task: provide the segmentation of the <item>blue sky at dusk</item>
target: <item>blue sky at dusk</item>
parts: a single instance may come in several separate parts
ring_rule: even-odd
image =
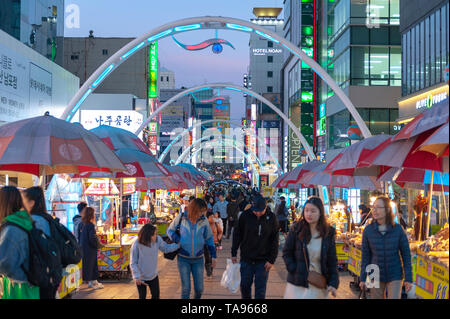
[[[126,1],[110,0],[66,0],[64,5],[77,4],[80,9],[80,29],[65,29],[65,37],[84,37],[89,35],[89,30],[94,30],[94,37],[136,37],[154,28],[169,22],[185,18],[203,16],[208,15],[230,17],[248,20],[254,17],[252,11],[253,7],[283,7],[283,0],[228,0],[224,1],[210,0],[132,0]],[[237,50],[224,45],[224,51],[218,55],[212,53],[211,48],[194,52],[186,51],[176,45],[172,38],[168,37],[159,42],[159,60],[162,66],[175,72],[176,82],[176,87],[184,86],[189,87],[200,84],[219,82],[231,82],[242,86],[243,74],[247,72],[249,61],[249,52],[248,47],[249,35],[241,32],[219,30],[218,37],[230,41]],[[215,37],[215,30],[196,31],[187,32],[177,36],[177,40],[185,44],[196,44]],[[244,99],[240,93],[222,92],[232,97],[231,118],[240,119],[244,114]],[[279,18],[283,18],[282,12]]]

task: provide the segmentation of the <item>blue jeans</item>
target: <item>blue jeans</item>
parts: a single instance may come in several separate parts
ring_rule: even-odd
[[[253,279],[255,283],[255,299],[265,299],[266,289],[267,282],[269,273],[264,269],[265,262],[249,263],[241,261],[240,266],[241,280],[241,284],[240,284],[242,299],[251,299],[251,294]]]
[[[203,277],[204,261],[203,257],[197,258],[185,258],[179,255],[178,256],[178,267],[182,286],[181,299],[190,299],[191,281],[190,274],[192,273],[194,284],[195,299],[200,299],[203,291]]]

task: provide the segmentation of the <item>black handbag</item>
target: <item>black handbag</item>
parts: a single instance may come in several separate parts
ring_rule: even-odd
[[[164,253],[164,258],[170,260],[174,260],[175,258],[178,254],[180,250],[181,249],[178,249],[175,251],[167,253]],[[176,228],[175,232],[178,236],[180,239],[180,227],[182,220],[183,216],[181,216],[178,224]],[[167,237],[163,239],[168,243],[174,243],[170,240],[171,239]]]

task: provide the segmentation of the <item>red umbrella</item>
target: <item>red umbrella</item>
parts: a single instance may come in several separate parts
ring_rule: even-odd
[[[424,151],[429,152],[439,157],[449,157],[449,122],[448,122],[439,128],[427,139],[415,150],[418,151]]]
[[[406,168],[391,168],[380,177],[377,181],[384,182],[389,182],[393,181],[397,184],[403,188],[424,189],[425,185],[429,187],[425,182],[426,170],[422,169]],[[449,186],[442,183],[443,181],[440,182],[439,178],[437,178],[433,184],[433,191],[441,191],[443,190],[447,192],[449,191]]]
[[[102,141],[109,146],[109,148],[113,150],[126,149],[131,149],[143,152],[149,155],[152,155],[148,147],[140,140],[138,136],[126,130],[119,128],[109,126],[105,125],[101,125],[96,128],[89,130],[103,140]]]
[[[426,110],[417,116],[397,133],[393,140],[394,141],[405,139],[409,139],[413,137],[417,136],[425,132],[438,127],[449,121],[449,108],[448,99],[440,102],[431,108]]]
[[[325,162],[322,166],[317,168],[317,171],[305,173],[300,179],[299,182],[310,187],[314,187],[318,185],[334,187],[347,188],[354,188],[366,190],[371,190],[382,189],[381,183],[376,181],[376,177],[370,176],[359,176],[337,175],[331,175],[322,171],[326,166]],[[318,170],[321,168],[322,170]]]
[[[314,160],[309,162],[299,165],[290,172],[283,175],[283,177],[272,184],[272,187],[281,188],[297,188],[302,186],[298,182],[302,175],[313,170],[315,168],[324,163],[317,160]]]
[[[368,155],[377,147],[382,143],[391,138],[393,136],[383,134],[370,137],[353,144],[343,150],[343,152],[339,154],[325,167],[324,172],[334,175],[359,176],[378,176],[380,172],[384,170],[384,166],[377,166],[357,168],[358,161]]]
[[[140,191],[144,191],[156,189],[167,189],[165,190],[174,189],[178,189],[177,185],[172,181],[171,177],[162,177],[158,178],[137,178],[136,181],[136,189]]]
[[[5,124],[0,127],[0,170],[28,173],[38,176],[62,173],[76,173],[94,171],[104,171],[108,172],[123,171],[125,168],[117,156],[94,134],[86,130],[80,125],[64,121],[51,116],[46,115]]]
[[[371,152],[367,154],[361,155],[360,159],[357,166],[359,167],[379,165],[377,166],[401,167],[423,169],[438,171],[443,171],[444,166],[442,158],[438,158],[434,155],[428,152],[415,150],[434,132],[428,130],[428,131],[414,137],[407,139],[394,140],[395,137],[382,143]]]

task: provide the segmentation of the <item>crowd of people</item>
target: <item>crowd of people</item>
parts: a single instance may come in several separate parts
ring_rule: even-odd
[[[282,257],[288,274],[284,298],[319,299],[336,295],[339,284],[334,228],[329,225],[321,198],[310,196],[299,212],[297,207],[288,207],[284,196],[275,203],[272,199],[266,199],[255,189],[236,186],[230,187],[211,187],[205,191],[202,198],[180,196],[180,212],[167,229],[167,238],[160,237],[154,224],[146,224],[140,229],[137,239],[132,245],[130,255],[130,266],[140,299],[145,299],[149,288],[153,299],[160,298],[158,271],[158,250],[176,257],[181,285],[181,299],[190,299],[192,275],[194,298],[201,299],[204,289],[204,270],[208,281],[216,268],[218,251],[223,250],[223,240],[231,240],[231,251],[225,252],[234,263],[238,263],[238,251],[240,251],[240,291],[243,299],[251,299],[254,284],[254,299],[265,299],[268,276],[282,247]],[[64,264],[64,257],[77,255],[78,250],[82,259],[82,275],[89,288],[100,289],[104,286],[98,282],[97,252],[101,247],[95,228],[95,210],[83,202],[78,205],[79,214],[73,218],[74,230],[73,239],[66,236],[65,246],[61,246],[56,224],[46,209],[44,193],[41,187],[34,187],[21,191],[8,185],[0,190],[0,274],[2,278],[3,298],[55,298]],[[379,285],[370,290],[372,298],[400,298],[402,285],[408,292],[412,286],[411,259],[407,237],[401,226],[395,223],[389,198],[380,195],[375,202],[371,211],[364,209],[364,219],[369,213],[373,221],[364,229],[362,244],[361,289],[366,289],[367,267],[375,265],[379,268]],[[48,265],[56,265],[42,278],[36,279],[36,268]],[[44,245],[48,250],[47,254],[37,253]],[[280,233],[285,239],[284,246],[280,247]],[[349,213],[349,230],[354,226]],[[293,225],[289,224],[289,214],[293,214]],[[45,284],[43,278],[49,278]]]

